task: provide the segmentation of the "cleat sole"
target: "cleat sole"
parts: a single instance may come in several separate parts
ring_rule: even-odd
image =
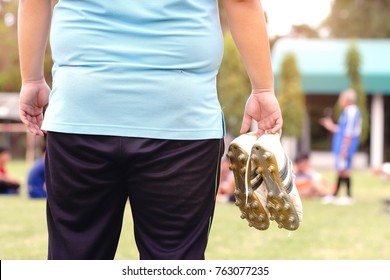
[[[255,164],[254,168],[259,175],[263,178],[268,193],[267,196],[267,202],[266,206],[271,216],[270,219],[278,221],[278,226],[288,230],[296,230],[299,226],[299,218],[295,208],[290,205],[294,205],[290,197],[287,193],[280,178],[277,162],[273,153],[259,145],[255,144],[252,149],[251,164]]]
[[[245,181],[246,163],[250,155],[237,145],[233,143],[229,147],[227,155],[229,160],[231,164],[230,167],[234,175],[235,181],[235,190],[234,195],[236,200],[236,204],[239,208],[241,212],[241,218],[245,219],[249,222],[249,226],[255,228],[259,230],[264,230],[268,229],[270,223],[267,212],[262,205],[258,197],[250,187],[254,185],[260,180],[261,180],[261,176],[257,176],[257,175],[254,171],[252,175],[256,178],[251,178],[249,184],[250,188],[248,192],[248,204],[245,203],[246,199]]]

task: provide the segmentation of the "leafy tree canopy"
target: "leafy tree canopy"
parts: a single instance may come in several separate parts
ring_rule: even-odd
[[[334,2],[330,14],[326,20],[325,20],[323,25],[329,29],[331,37],[340,38],[390,38],[390,23],[389,19],[390,11],[390,0],[334,0]]]
[[[217,81],[218,95],[226,120],[227,130],[231,133],[236,135],[239,134],[246,100],[250,93],[251,89],[250,82],[239,54],[232,37],[227,31],[224,36],[225,44],[224,57],[222,62]]]

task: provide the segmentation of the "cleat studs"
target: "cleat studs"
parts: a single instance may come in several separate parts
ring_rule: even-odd
[[[247,216],[246,213],[243,212],[240,217],[242,219],[246,219]]]
[[[265,152],[263,157],[266,159],[271,159],[272,158],[272,154],[269,152]]]
[[[238,156],[238,160],[242,162],[245,162],[245,157],[246,159],[245,155],[242,154]]]
[[[279,216],[279,221],[283,221],[285,218],[285,216],[283,214]]]
[[[258,218],[260,221],[264,221],[265,218],[264,214],[260,214]]]
[[[261,174],[264,170],[262,167],[258,167],[256,170],[257,175],[258,174]]]
[[[241,193],[242,192],[238,189],[236,189],[234,193],[236,195],[240,195]]]
[[[281,192],[279,195],[279,198],[283,198],[284,197],[284,193]]]
[[[241,206],[242,204],[241,200],[237,199],[235,203],[236,206]]]
[[[271,166],[268,167],[269,172],[273,172],[275,169],[275,167],[271,165]]]
[[[265,219],[265,215],[262,213],[260,214],[259,215],[260,220],[261,219]]]
[[[251,213],[248,217],[249,220],[253,220],[255,218]]]
[[[295,221],[295,217],[294,216],[290,216],[289,218],[289,222],[293,223]]]
[[[287,202],[284,206],[284,209],[287,210],[290,208],[290,204],[288,203]]]
[[[249,227],[253,227],[254,225],[254,223],[253,222],[249,222],[248,226],[249,224]]]
[[[280,212],[281,211],[281,207],[278,205],[277,205],[274,207],[276,211]]]
[[[265,223],[263,223],[260,225],[261,229],[266,229],[267,228],[267,224]]]
[[[270,220],[275,220],[275,216],[273,215],[271,215],[270,218]]]
[[[283,228],[283,224],[281,223],[279,223],[278,226],[279,228]]]
[[[265,152],[263,156],[264,160],[265,158],[266,160],[271,158],[271,153],[267,152]]]
[[[268,207],[266,208],[272,208],[273,206],[271,202],[268,202],[266,206]]]
[[[268,194],[269,197],[273,198],[275,196],[273,192],[271,190]]]
[[[253,202],[251,206],[253,210],[254,209],[257,209],[259,206],[257,202]]]

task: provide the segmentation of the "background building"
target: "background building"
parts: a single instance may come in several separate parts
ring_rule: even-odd
[[[346,63],[346,55],[352,40],[340,39],[311,39],[285,38],[277,41],[272,50],[272,59],[277,93],[278,87],[278,78],[281,62],[286,53],[293,53],[296,58],[301,78],[301,85],[305,94],[308,118],[301,141],[302,147],[314,151],[327,151],[330,147],[330,134],[319,125],[318,121],[337,101],[339,93],[350,86]],[[361,160],[365,160],[363,156],[367,155],[367,165],[374,167],[381,165],[385,161],[390,161],[390,39],[360,39],[355,42],[361,58],[361,67],[360,72],[364,89],[368,98],[368,109],[370,117],[370,136],[368,141],[361,146]],[[321,152],[321,156],[329,156]],[[358,164],[364,165],[364,162]]]

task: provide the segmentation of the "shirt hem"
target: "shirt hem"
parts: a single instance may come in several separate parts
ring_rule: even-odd
[[[184,130],[164,129],[142,128],[132,128],[106,127],[84,126],[56,125],[47,124],[47,123],[42,126],[42,130],[46,131],[62,133],[78,134],[112,136],[127,137],[150,138],[154,139],[177,140],[191,140],[214,139],[222,139],[225,135],[223,128],[219,129],[204,129]]]

